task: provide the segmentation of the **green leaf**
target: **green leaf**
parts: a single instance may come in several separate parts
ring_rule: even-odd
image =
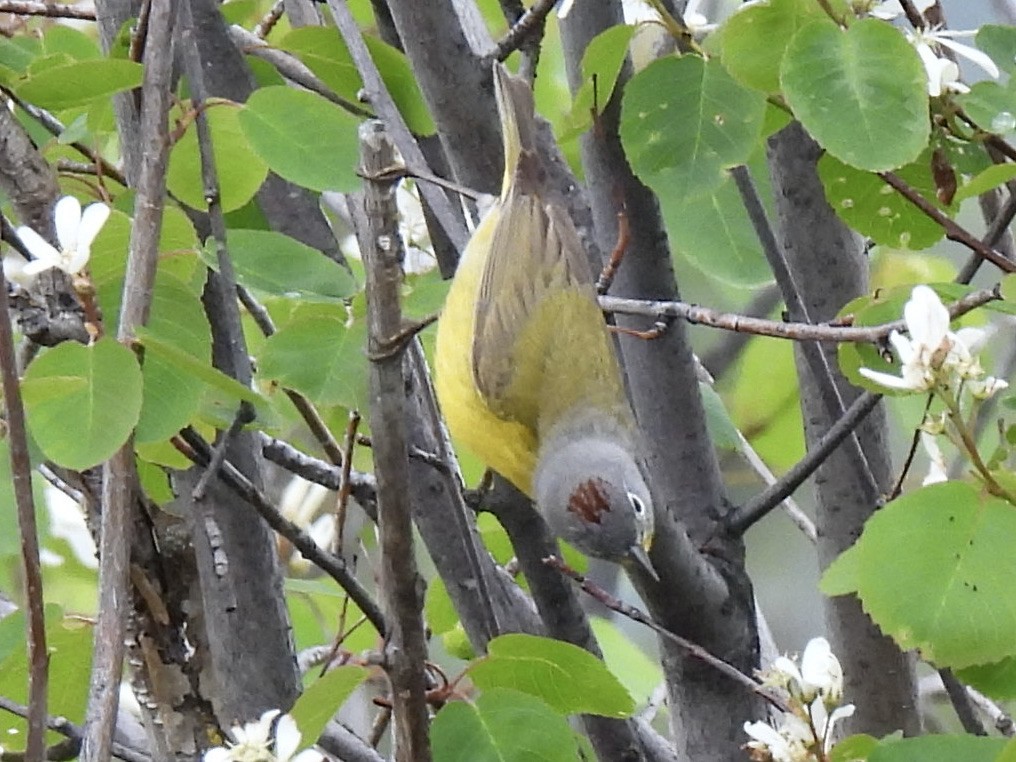
[[[410,129],[417,135],[429,135],[435,133],[436,128],[424,101],[416,79],[404,53],[375,37],[365,36],[364,41],[389,92]]]
[[[603,662],[588,652],[574,645],[551,639],[521,634],[508,634],[496,638],[488,644],[488,656],[474,664],[469,670],[473,681],[480,689],[509,688],[537,696],[563,714],[587,713],[620,718],[629,717],[634,708],[632,698]]]
[[[956,675],[962,682],[971,686],[988,696],[999,701],[1010,701],[1016,698],[1016,657],[1009,657],[996,663],[972,666],[955,671]]]
[[[734,13],[722,27],[720,32],[721,60],[731,75],[743,85],[768,93],[778,91],[780,67],[789,42],[798,29],[808,22],[822,17],[823,12],[820,5],[809,0],[772,0],[767,4],[748,7]]]
[[[20,36],[13,39],[0,36],[0,67],[17,74],[23,74],[27,71],[29,66],[36,57],[42,54],[42,48],[41,41],[35,38],[24,36]]]
[[[836,744],[830,753],[829,762],[860,762],[867,759],[873,749],[879,744],[879,740],[869,735],[863,734],[857,734],[846,738]]]
[[[358,94],[362,86],[362,81],[345,44],[335,28],[306,26],[291,30],[278,44],[280,48],[295,55],[338,95],[353,103],[360,101]],[[375,37],[367,36],[365,42],[385,84],[411,131],[419,135],[433,134],[436,129],[405,55],[400,51]]]
[[[227,212],[242,208],[255,194],[267,176],[268,166],[250,147],[239,124],[240,105],[219,99],[208,100],[204,113],[210,130],[212,149],[219,189],[219,201],[223,211]],[[168,189],[184,203],[196,209],[207,210],[208,206],[205,195],[199,144],[196,125],[191,125],[173,147],[170,157],[166,180]]]
[[[1006,25],[986,24],[980,27],[975,38],[976,46],[990,57],[998,65],[1000,69],[1011,74],[1016,73],[1016,27]]]
[[[356,665],[344,665],[331,670],[308,686],[295,704],[290,712],[300,731],[305,745],[313,743],[321,734],[327,724],[356,688],[370,676],[370,670]]]
[[[345,299],[355,293],[358,287],[350,272],[317,250],[281,233],[261,230],[230,230],[227,243],[238,281],[244,286],[276,295],[299,298],[303,300],[334,301]],[[212,260],[207,263],[214,268],[218,265]]]
[[[150,352],[159,356],[229,397],[238,400],[245,400],[257,405],[263,404],[264,400],[254,391],[221,372],[206,362],[198,359],[188,352],[165,340],[143,326],[136,330],[138,340],[146,349],[146,361]]]
[[[56,66],[35,74],[25,83],[17,87],[16,91],[19,97],[38,106],[56,111],[86,105],[99,98],[107,98],[118,92],[140,86],[142,79],[143,67],[137,62],[115,59],[97,59]]]
[[[856,592],[859,586],[860,562],[860,556],[856,545],[847,549],[836,558],[825,570],[822,575],[819,588],[824,595],[831,597],[850,594]]]
[[[144,384],[143,404],[135,438],[139,444],[158,441],[168,438],[184,427],[197,411],[204,385],[203,381],[157,353],[145,357],[142,369]],[[147,329],[162,341],[192,356],[196,361],[211,364],[211,332],[200,300],[192,294],[186,285],[173,277],[160,273],[156,281]]]
[[[755,231],[747,217],[740,196],[731,177],[723,179],[720,186],[707,194],[682,199],[679,186],[667,186],[667,172],[655,176],[661,207],[674,253],[684,257],[702,272],[724,283],[743,288],[756,287],[772,282],[773,275],[764,257]]]
[[[357,119],[315,93],[286,87],[269,87],[256,90],[239,113],[239,122],[245,136],[257,155],[275,172],[289,181],[313,190],[351,192],[359,189],[360,181],[355,172],[358,165]]]
[[[625,88],[620,129],[621,140],[633,171],[653,190],[666,189],[669,197],[679,199],[701,197],[718,189],[726,178],[725,169],[746,162],[756,147],[760,137],[765,108],[764,96],[737,83],[717,61],[690,56],[660,58],[632,78]]]
[[[1011,133],[1016,126],[1013,122],[1016,111],[1016,92],[993,81],[982,81],[974,85],[968,93],[956,97],[967,116],[983,129],[1001,134]]]
[[[46,29],[44,36],[44,45],[46,54],[64,53],[77,61],[97,59],[101,58],[101,52],[96,42],[92,37],[77,29],[59,24],[55,24]]]
[[[903,649],[917,649],[925,660],[944,666],[957,668],[997,661],[1016,653],[1011,633],[1016,629],[1016,590],[1009,582],[1016,573],[1016,559],[1010,551],[1016,542],[1016,510],[1004,500],[983,494],[970,483],[952,481],[909,492],[870,517],[858,542],[859,592],[864,608],[885,633],[890,634]]]
[[[79,471],[95,466],[108,458],[125,442],[138,421],[142,402],[142,375],[137,360],[132,351],[110,338],[104,338],[88,347],[72,342],[64,342],[50,349],[31,363],[25,375],[22,387],[28,422],[33,436],[46,456],[58,464]]]
[[[728,413],[722,399],[708,382],[699,382],[699,390],[705,410],[707,426],[714,446],[719,449],[739,453],[741,444],[739,434]]]
[[[872,750],[867,762],[956,762],[961,759],[965,762],[994,762],[1008,743],[1007,739],[954,735],[928,735],[921,737],[885,740]]]
[[[93,636],[93,628],[83,623],[80,618],[65,619],[61,616],[52,616],[55,607],[46,606],[47,649],[49,657],[49,684],[47,709],[51,716],[83,717],[87,700]],[[22,637],[21,647],[0,662],[0,694],[13,702],[28,704],[27,688],[29,668],[25,642]],[[22,750],[27,731],[25,720],[3,711],[0,715],[0,733],[6,753]],[[54,744],[65,739],[54,731],[47,731],[47,744]]]
[[[359,321],[348,327],[343,320],[321,316],[308,316],[295,318],[267,340],[258,361],[259,374],[262,378],[275,380],[282,386],[300,391],[317,404],[326,405],[340,404],[348,408],[365,410],[367,401],[367,362],[364,354],[365,340],[365,322]]]
[[[915,50],[898,30],[878,19],[864,19],[854,23],[845,31],[830,20],[815,21],[800,29],[789,44],[782,66],[781,81],[785,96],[795,115],[823,148],[846,164],[871,171],[885,171],[915,161],[928,142],[929,128],[926,74]]]
[[[623,64],[628,54],[629,44],[637,28],[627,25],[616,25],[600,33],[590,41],[582,57],[582,84],[575,94],[571,109],[566,119],[567,127],[561,139],[566,140],[592,127],[594,105],[602,110],[610,100]]]
[[[873,239],[877,244],[899,249],[917,250],[927,248],[944,236],[943,228],[887,184],[876,174],[854,168],[827,154],[818,162],[818,170],[829,204],[840,218],[858,232]],[[904,167],[898,174],[915,190],[936,205],[934,182],[931,175],[930,160],[926,154],[922,160]]]
[[[654,691],[665,678],[658,662],[648,656],[639,646],[626,636],[617,623],[598,617],[590,617],[589,621],[603,654],[604,661],[612,674],[617,676],[627,690],[639,704],[648,703]]]
[[[958,189],[955,198],[956,203],[982,194],[990,190],[998,187],[1016,177],[1016,164],[1010,163],[1005,163],[990,166],[971,179]]]
[[[527,694],[505,689],[495,689],[484,692],[475,703],[453,702],[446,704],[438,713],[430,727],[434,762],[574,762],[579,758],[574,736],[566,720],[557,714],[545,702]]]

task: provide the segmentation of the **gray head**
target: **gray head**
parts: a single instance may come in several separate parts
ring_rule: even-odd
[[[633,455],[617,442],[603,435],[585,435],[565,444],[558,440],[558,445],[541,454],[534,478],[534,493],[537,504],[556,535],[570,543],[584,554],[620,563],[637,564],[653,574],[647,553],[652,541],[654,528],[654,510],[651,495]]]

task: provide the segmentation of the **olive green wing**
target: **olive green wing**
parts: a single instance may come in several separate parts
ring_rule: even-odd
[[[539,432],[551,427],[572,407],[614,410],[624,404],[623,389],[613,347],[595,297],[592,279],[578,235],[565,211],[554,204],[545,204],[536,194],[519,192],[518,185],[505,198],[479,287],[472,355],[474,381],[490,408],[500,416],[517,421]]]

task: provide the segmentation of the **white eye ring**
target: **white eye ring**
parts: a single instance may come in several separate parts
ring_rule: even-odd
[[[627,496],[636,514],[641,516],[641,515],[645,514],[646,510],[645,504],[641,498],[632,492],[626,492]]]

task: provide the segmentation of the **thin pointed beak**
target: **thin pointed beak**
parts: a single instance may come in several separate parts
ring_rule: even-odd
[[[654,581],[659,582],[659,577],[652,565],[646,548],[641,544],[637,544],[630,547],[628,556],[639,568],[650,576]]]

